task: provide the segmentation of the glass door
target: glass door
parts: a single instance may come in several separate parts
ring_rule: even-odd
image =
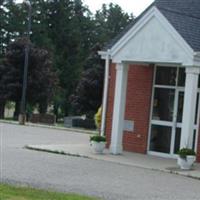
[[[184,68],[170,67],[162,67],[158,66],[160,67],[156,67],[156,71],[154,83],[152,105],[152,113],[150,129],[149,145],[148,149],[151,154],[164,156],[171,157],[175,156],[180,147],[181,132],[182,124],[183,108],[184,98],[185,70]],[[196,140],[197,130],[198,108],[199,106],[197,102],[196,113],[194,124],[193,143],[193,148],[196,149],[197,144]],[[199,102],[199,93],[198,91],[197,101]]]
[[[155,88],[154,95],[153,106],[152,123],[151,128],[150,147],[149,147],[151,152],[152,151],[160,153],[170,154],[171,150],[171,146],[172,134],[173,130],[172,129],[174,123],[173,120],[174,107],[175,93],[175,89],[159,88]]]
[[[180,147],[181,132],[182,124],[183,109],[184,97],[184,89],[178,89],[174,90],[170,89],[163,89],[155,90],[154,98],[154,102],[153,117],[151,129],[150,147],[150,151],[172,155],[176,154]],[[193,149],[196,150],[196,141],[197,123],[198,103],[196,106],[196,115],[194,124],[193,141]],[[198,92],[197,103],[199,98],[199,93]]]

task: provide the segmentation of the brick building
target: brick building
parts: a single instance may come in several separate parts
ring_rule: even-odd
[[[106,62],[103,107],[102,128],[101,126],[102,134],[105,133],[108,141],[108,146],[113,154],[120,154],[123,150],[166,157],[175,157],[179,148],[184,147],[192,147],[197,153],[198,162],[200,159],[200,153],[199,120],[200,111],[199,106],[200,83],[199,79],[200,69],[200,0],[156,0],[121,34],[108,45],[103,51],[99,52],[101,56]]]

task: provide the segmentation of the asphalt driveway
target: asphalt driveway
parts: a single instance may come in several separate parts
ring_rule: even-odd
[[[180,176],[154,171],[148,170],[97,160],[53,154],[28,150],[23,148],[26,144],[64,144],[68,143],[78,144],[82,141],[88,141],[89,137],[87,134],[76,133],[42,128],[18,126],[19,125],[0,124],[0,138],[1,152],[0,156],[1,176],[1,182],[6,182],[34,186],[32,187],[46,188],[59,191],[72,192],[100,197],[107,200],[182,200],[200,200],[200,181]]]

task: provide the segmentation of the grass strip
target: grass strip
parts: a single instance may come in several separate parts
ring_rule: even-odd
[[[68,194],[55,192],[42,190],[30,188],[28,187],[20,187],[3,184],[0,184],[0,200],[97,200],[96,198],[78,195],[76,194]]]

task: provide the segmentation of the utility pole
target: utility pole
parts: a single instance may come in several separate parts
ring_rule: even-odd
[[[27,83],[28,72],[29,58],[30,47],[29,45],[30,37],[31,25],[32,11],[32,7],[30,1],[27,0],[23,2],[27,5],[28,9],[28,21],[27,38],[27,42],[25,48],[25,52],[24,67],[23,80],[22,93],[20,109],[19,120],[19,124],[24,125],[25,125],[26,119],[26,101]]]

